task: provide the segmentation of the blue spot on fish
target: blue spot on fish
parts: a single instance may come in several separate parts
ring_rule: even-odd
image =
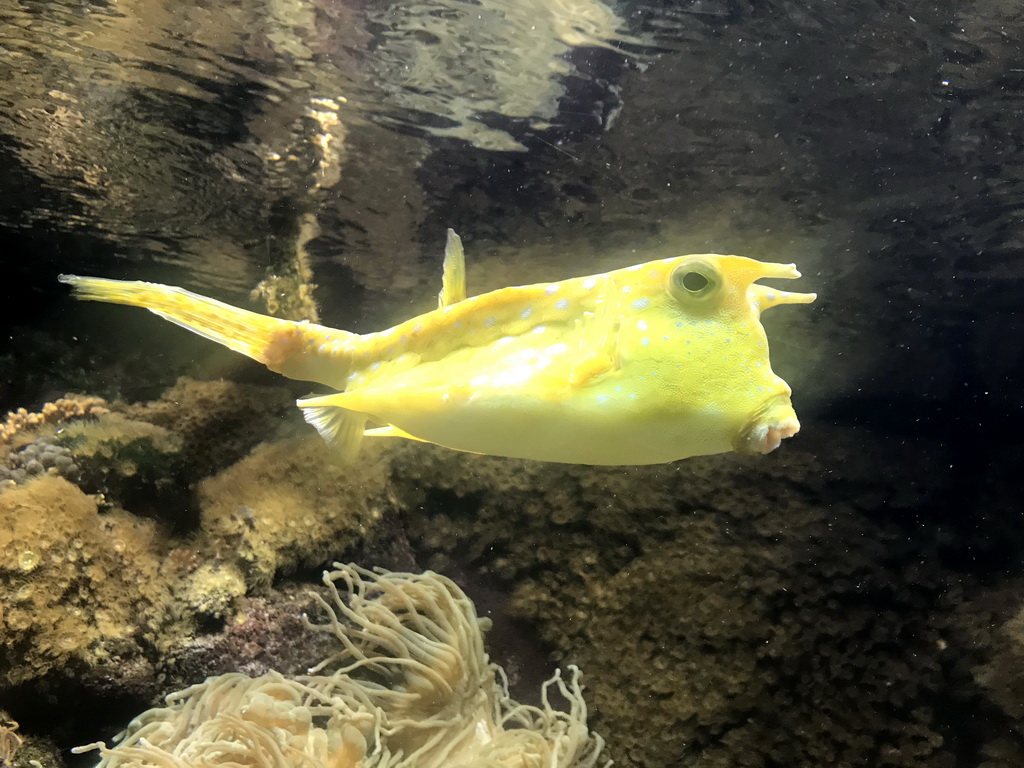
[[[641,344],[644,346],[648,346],[650,343],[650,339],[647,337],[643,337],[641,340]]]
[[[568,306],[568,299],[559,299],[555,304],[555,309],[566,309]]]
[[[609,399],[607,395],[605,394],[599,394],[597,397],[597,402],[603,404],[603,403],[607,403]]]
[[[486,319],[484,324],[486,327],[490,327],[494,326],[496,322],[496,318],[492,316]]]
[[[528,307],[523,309],[519,316],[523,319],[527,319],[531,315],[533,311],[532,307]]]
[[[646,297],[642,297],[633,301],[632,306],[636,309],[640,310],[645,309],[650,305],[650,299]]]

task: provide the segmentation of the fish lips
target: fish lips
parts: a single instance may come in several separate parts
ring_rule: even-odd
[[[768,454],[778,448],[783,440],[796,434],[801,428],[788,396],[780,396],[769,401],[742,430],[734,444],[734,449],[737,453],[752,455]]]

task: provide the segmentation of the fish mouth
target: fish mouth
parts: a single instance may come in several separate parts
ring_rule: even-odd
[[[788,397],[774,400],[754,418],[740,434],[734,448],[739,453],[752,455],[767,454],[777,449],[783,440],[799,433],[800,425]]]

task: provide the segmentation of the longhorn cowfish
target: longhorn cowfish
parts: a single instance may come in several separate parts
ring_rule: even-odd
[[[642,465],[731,451],[749,454],[768,453],[799,430],[789,386],[771,370],[768,345],[759,314],[775,305],[812,303],[816,294],[787,292],[755,283],[760,278],[799,278],[796,266],[761,262],[733,255],[702,254],[663,259],[590,276],[501,289],[467,299],[463,250],[457,235],[449,230],[438,308],[380,332],[361,334],[261,315],[177,288],[150,283],[61,275],[79,298],[138,306],[252,358],[287,377],[319,383],[337,392],[298,400],[306,419],[348,459],[355,456],[364,437],[401,437],[480,454],[593,465]]]

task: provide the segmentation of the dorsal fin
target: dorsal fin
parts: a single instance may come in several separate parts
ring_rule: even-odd
[[[442,289],[438,295],[438,308],[444,308],[466,299],[465,278],[465,261],[464,252],[461,240],[454,230],[448,228],[446,241]]]

